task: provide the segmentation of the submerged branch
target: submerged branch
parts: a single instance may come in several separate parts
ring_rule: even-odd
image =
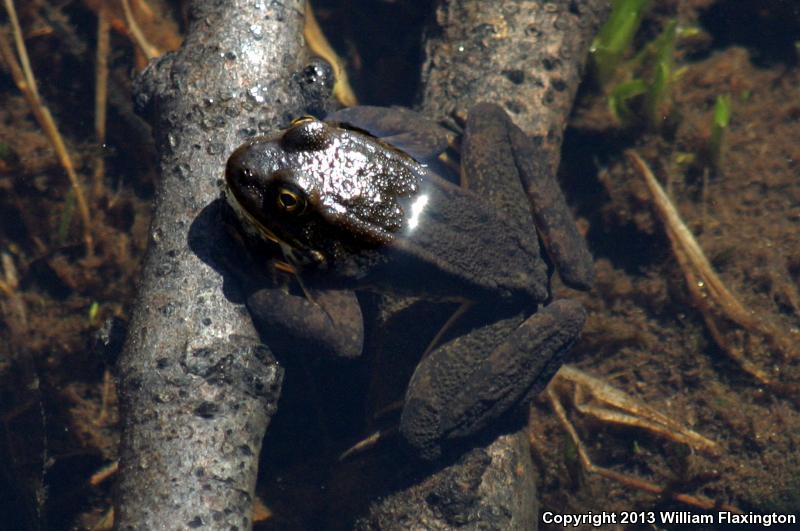
[[[288,115],[303,115],[308,103],[299,72],[304,69],[303,1],[257,2],[246,0],[195,0],[190,7],[190,23],[182,49],[153,61],[138,80],[136,102],[151,121],[159,153],[160,177],[157,183],[155,212],[141,282],[125,349],[118,365],[123,425],[116,507],[118,529],[149,529],[197,527],[220,529],[249,529],[252,524],[255,482],[262,439],[276,406],[283,374],[268,348],[262,345],[242,304],[243,296],[236,281],[230,278],[223,263],[232,251],[219,218],[218,185],[227,155],[268,120],[276,125]]]

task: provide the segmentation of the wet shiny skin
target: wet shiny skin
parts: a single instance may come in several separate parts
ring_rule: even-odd
[[[229,159],[226,175],[229,202],[241,205],[242,209],[253,215],[257,223],[302,253],[321,252],[329,239],[337,239],[336,229],[361,239],[365,244],[388,243],[396,232],[407,222],[407,209],[401,204],[419,191],[419,184],[425,169],[409,156],[361,133],[340,128],[310,118],[297,120],[292,127],[274,139],[256,139],[238,148]],[[293,194],[302,204],[292,211],[283,203],[281,194]],[[326,261],[337,256],[325,256]]]

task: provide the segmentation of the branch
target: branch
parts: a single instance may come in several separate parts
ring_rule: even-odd
[[[149,115],[159,152],[161,172],[149,245],[127,344],[119,365],[123,422],[119,484],[116,502],[117,526],[121,529],[152,529],[198,527],[221,529],[250,529],[258,457],[263,437],[279,396],[282,371],[253,329],[235,281],[223,276],[222,260],[231,251],[220,226],[217,205],[218,187],[227,155],[266,120],[273,129],[290,116],[303,114],[317,87],[308,87],[309,76],[294,75],[303,70],[303,1],[257,2],[249,0],[194,0],[184,47],[151,63],[137,83],[137,104]]]

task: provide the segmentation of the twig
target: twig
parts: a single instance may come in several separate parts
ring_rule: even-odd
[[[551,384],[569,382],[575,386],[574,399],[576,409],[584,414],[591,415],[604,422],[639,428],[649,432],[656,436],[666,438],[686,445],[697,451],[719,456],[720,450],[717,443],[686,427],[670,417],[639,401],[604,381],[570,365],[563,365]],[[592,398],[601,405],[589,403]]]
[[[110,44],[110,20],[107,3],[102,1],[97,16],[98,16],[96,62],[95,103],[95,131],[99,152],[94,161],[93,176],[93,196],[98,197],[102,191],[105,168],[104,149],[106,138],[108,79],[108,59]]]
[[[567,417],[566,412],[552,386],[547,386],[546,391],[550,403],[560,422],[569,435],[575,446],[582,465],[587,472],[597,474],[627,486],[660,496],[667,496],[676,501],[705,510],[717,508],[742,515],[741,509],[731,505],[717,502],[704,496],[696,496],[683,493],[672,492],[667,489],[656,484],[609,469],[594,464],[588,454],[574,427]]]
[[[12,0],[4,0],[6,10],[9,16],[19,59],[19,64],[4,33],[0,30],[0,55],[7,64],[16,85],[27,101],[37,121],[55,150],[61,164],[66,172],[75,195],[84,227],[84,240],[88,257],[93,255],[93,240],[91,232],[91,220],[88,206],[74,166],[53,118],[49,110],[44,104],[38,92],[34,75],[30,65],[21,30]]]
[[[650,169],[637,153],[628,150],[627,155],[636,168],[643,176],[652,195],[656,211],[664,224],[676,258],[684,274],[690,292],[715,340],[742,369],[764,385],[780,391],[781,386],[764,371],[745,358],[743,352],[729,344],[720,331],[717,317],[723,317],[737,324],[749,332],[761,335],[774,347],[785,355],[793,355],[793,349],[785,338],[772,326],[758,319],[745,309],[717,275],[691,232],[685,224]]]
[[[114,476],[118,472],[119,468],[119,461],[114,461],[106,465],[105,465],[96,472],[90,477],[89,484],[95,487],[99,485],[103,482],[110,477]]]
[[[144,35],[134,17],[128,0],[121,0],[128,28],[134,40],[149,61],[161,55],[161,51],[151,44]]]

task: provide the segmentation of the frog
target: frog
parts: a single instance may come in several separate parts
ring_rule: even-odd
[[[306,342],[342,358],[359,358],[364,344],[363,317],[356,292],[367,291],[462,303],[460,333],[437,345],[435,339],[414,370],[405,392],[398,430],[410,452],[427,461],[435,461],[447,451],[490,431],[501,419],[529,403],[549,382],[579,337],[587,316],[582,304],[572,299],[553,300],[550,281],[555,269],[568,287],[589,290],[593,282],[592,260],[554,176],[537,161],[538,145],[513,123],[506,111],[493,103],[479,103],[469,109],[460,142],[460,176],[447,178],[438,161],[453,141],[454,133],[414,111],[399,108],[359,107],[341,109],[322,120],[304,115],[274,134],[250,139],[232,153],[226,164],[223,194],[246,238],[275,247],[278,257],[270,266],[295,275],[303,293],[291,297],[284,289],[258,289],[247,295],[247,305],[254,320],[278,338]]]

